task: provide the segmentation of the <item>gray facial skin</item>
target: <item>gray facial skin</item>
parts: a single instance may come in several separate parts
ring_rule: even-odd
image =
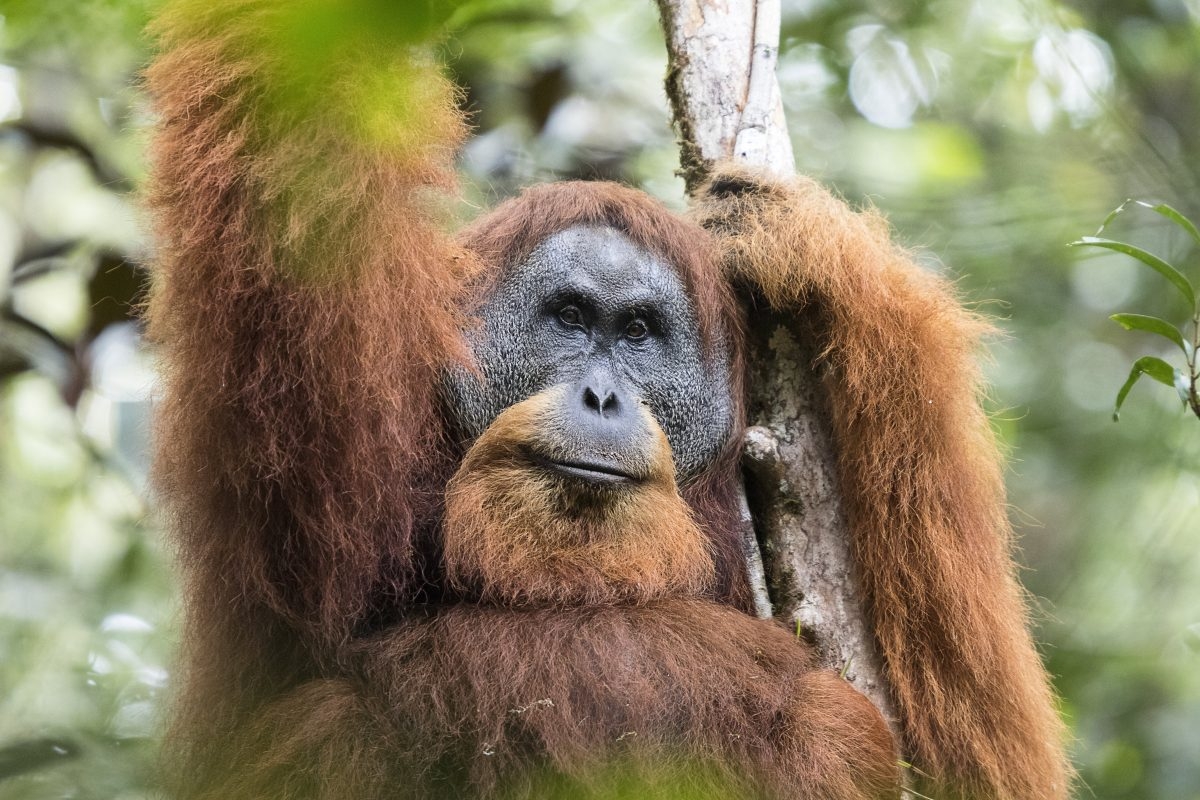
[[[676,271],[614,229],[578,225],[547,238],[503,280],[479,311],[480,325],[466,334],[482,377],[457,369],[446,377],[450,406],[461,433],[471,439],[477,438],[505,408],[557,384],[569,384],[567,401],[598,414],[608,413],[598,408],[609,395],[620,404],[645,403],[668,437],[680,481],[695,475],[716,457],[730,432],[732,417],[728,370],[724,350],[706,359],[693,306]]]

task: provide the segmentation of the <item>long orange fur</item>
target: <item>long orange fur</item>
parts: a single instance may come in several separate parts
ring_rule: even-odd
[[[1026,608],[1015,574],[999,451],[980,403],[983,390],[977,359],[981,338],[991,330],[987,321],[964,309],[947,282],[919,265],[892,242],[886,222],[875,211],[856,212],[814,181],[799,177],[786,182],[728,165],[714,175],[692,213],[701,224],[720,233],[729,279],[755,288],[774,308],[804,313],[816,335],[834,429],[843,501],[852,530],[852,549],[910,757],[932,779],[916,781],[927,793],[977,800],[1047,800],[1067,797],[1071,772],[1063,754],[1065,735],[1045,672],[1028,633]]]
[[[370,39],[327,65],[330,97],[353,95],[357,59],[373,60],[375,70],[415,89],[396,113],[421,118],[420,132],[397,130],[392,138],[356,128],[354,109],[293,96],[279,103],[281,66],[261,39],[287,21],[288,3],[242,0],[207,3],[176,0],[161,12],[153,29],[161,51],[146,78],[159,115],[149,198],[158,233],[158,271],[148,313],[149,334],[159,345],[165,386],[157,411],[155,477],[185,574],[183,686],[172,739],[179,751],[207,757],[180,759],[179,786],[202,785],[219,766],[223,743],[259,702],[317,674],[337,658],[336,648],[397,597],[410,597],[429,567],[422,540],[430,533],[454,459],[448,457],[437,399],[439,360],[462,358],[461,279],[453,266],[466,256],[443,232],[436,210],[454,184],[453,157],[466,132],[450,84],[407,52]]]
[[[453,196],[453,154],[466,133],[452,87],[428,63],[365,28],[323,62],[319,94],[299,83],[269,46],[294,7],[279,0],[171,0],[154,24],[161,51],[147,77],[160,116],[149,193],[159,239],[159,271],[148,314],[150,335],[160,344],[165,384],[156,431],[156,478],[185,577],[185,640],[170,750],[174,792],[184,797],[381,797],[397,789],[393,748],[413,745],[396,731],[398,708],[442,744],[507,710],[510,685],[532,693],[586,678],[586,659],[614,653],[598,667],[616,671],[632,651],[662,668],[663,682],[640,696],[654,721],[672,686],[690,687],[678,700],[689,721],[710,727],[694,743],[705,752],[721,751],[713,736],[738,728],[745,706],[702,707],[710,681],[756,687],[785,724],[785,739],[754,738],[793,754],[801,774],[775,787],[828,786],[828,797],[860,797],[856,779],[883,792],[893,775],[890,746],[862,697],[817,671],[786,634],[707,601],[746,605],[745,577],[740,574],[735,483],[739,429],[716,464],[682,490],[717,571],[706,597],[637,610],[561,609],[526,618],[459,602],[428,618],[446,599],[441,550],[444,489],[463,454],[446,433],[438,386],[443,365],[467,361],[460,332],[474,303],[542,237],[577,223],[613,225],[675,266],[695,300],[706,340],[727,335],[737,403],[741,401],[741,314],[717,268],[718,240],[634,190],[603,184],[537,187],[474,224],[455,242],[444,233],[439,209]],[[821,308],[847,501],[871,606],[914,754],[925,768],[987,798],[1059,797],[1065,791],[1057,726],[1012,578],[994,449],[978,411],[969,352],[981,326],[889,246],[879,224],[851,214],[806,183],[768,190],[743,221],[742,270],[783,307]],[[624,720],[590,728],[577,718],[548,749],[561,760]],[[406,124],[391,125],[363,98],[363,63],[371,86],[401,87],[387,111]],[[740,671],[757,656],[777,664],[775,686]],[[538,655],[563,667],[533,682],[520,659]],[[897,370],[866,363],[887,348],[895,349]],[[422,708],[422,699],[440,693],[450,705]],[[516,672],[492,677],[493,658]],[[770,748],[745,753],[769,762]]]

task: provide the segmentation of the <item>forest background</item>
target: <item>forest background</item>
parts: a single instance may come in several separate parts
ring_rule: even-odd
[[[952,275],[965,295],[1005,331],[992,345],[990,411],[1013,459],[1008,479],[1025,583],[1033,596],[1040,640],[1074,736],[1083,798],[1200,799],[1200,426],[1169,389],[1147,382],[1134,389],[1117,424],[1110,419],[1114,396],[1138,355],[1172,355],[1167,341],[1121,330],[1108,315],[1131,310],[1183,323],[1190,313],[1162,279],[1126,255],[1066,248],[1128,197],[1167,202],[1195,219],[1200,213],[1200,3],[1195,0],[1107,0],[1098,4],[1049,0],[785,0],[779,75],[799,170],[828,182],[851,201],[878,205],[928,267]],[[37,767],[0,783],[0,798],[141,798],[150,792],[156,731],[168,689],[178,614],[170,560],[146,494],[148,412],[154,391],[153,364],[130,306],[145,287],[152,246],[135,204],[153,113],[137,79],[150,51],[142,30],[153,0],[0,0],[0,771]],[[664,90],[665,48],[652,0],[472,0],[440,55],[464,92],[477,132],[460,159],[471,213],[536,182],[566,178],[622,179],[682,208],[684,194]],[[1200,255],[1184,231],[1149,210],[1130,208],[1105,233],[1165,256],[1200,283]]]

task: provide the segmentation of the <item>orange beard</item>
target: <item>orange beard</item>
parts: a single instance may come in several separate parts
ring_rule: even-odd
[[[562,447],[554,413],[564,394],[557,386],[506,409],[470,449],[448,487],[444,538],[446,575],[449,586],[485,602],[509,606],[557,606],[642,603],[666,596],[698,596],[711,586],[715,569],[705,539],[677,490],[671,451],[664,432],[642,407],[647,439],[630,445],[640,451],[639,480],[597,487],[553,473],[531,460],[530,451],[555,455]]]

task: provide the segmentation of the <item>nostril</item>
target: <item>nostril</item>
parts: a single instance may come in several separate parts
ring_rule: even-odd
[[[584,404],[588,409],[601,414],[603,413],[603,406],[596,392],[589,386],[584,388],[583,396]]]
[[[608,392],[600,406],[600,411],[602,416],[613,415],[617,414],[620,410],[620,404],[616,394],[613,392]]]
[[[615,418],[621,414],[621,403],[616,392],[603,387],[598,391],[590,385],[585,385],[582,394],[583,407],[602,418]]]

